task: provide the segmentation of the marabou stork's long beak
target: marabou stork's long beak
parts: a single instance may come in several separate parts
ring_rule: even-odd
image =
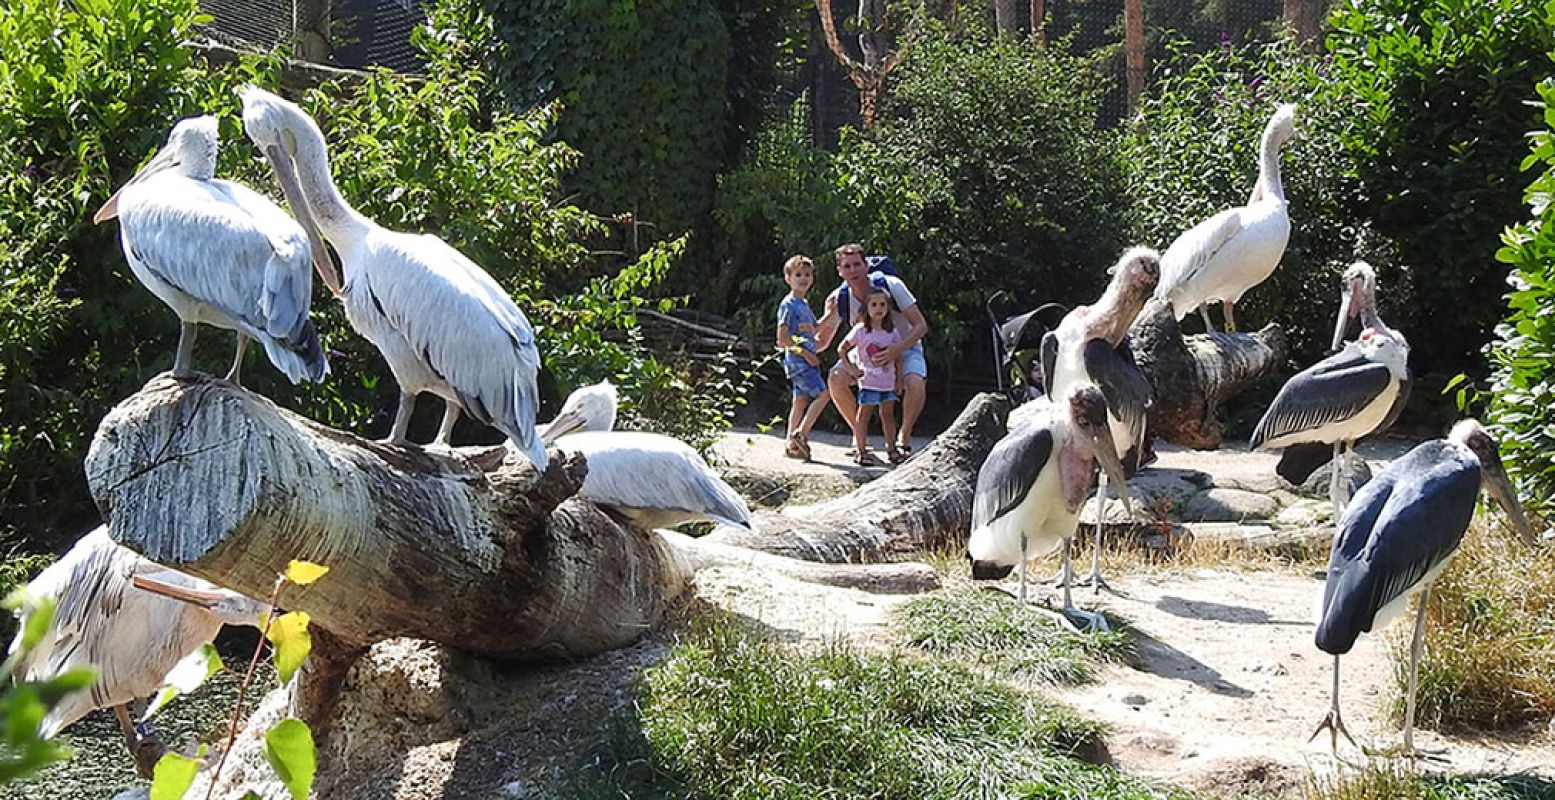
[[[142,576],[135,576],[132,580],[133,585],[138,589],[209,609],[226,597],[220,593],[193,589]]]
[[[1355,289],[1347,284],[1342,292],[1341,304],[1332,343],[1331,350],[1338,350],[1342,346],[1345,333],[1352,315],[1357,311],[1354,300]]]
[[[176,166],[180,163],[176,158],[172,149],[164,148],[149,162],[107,200],[92,217],[93,224],[98,224],[117,217],[118,212],[117,206],[123,191],[154,174]]]
[[[1125,470],[1117,451],[1109,425],[1105,421],[1093,428],[1092,443],[1098,463],[1106,472],[1110,483],[1114,486],[1130,517],[1133,515],[1132,503],[1125,474]]]
[[[275,171],[283,194],[290,209],[308,237],[314,266],[321,279],[335,296],[339,297],[342,289],[339,276],[320,231],[320,228],[302,191],[294,160],[289,152],[277,145],[265,147],[265,155]]]
[[[1511,520],[1515,530],[1527,545],[1536,546],[1536,540],[1531,526],[1517,497],[1515,488],[1501,463],[1498,455],[1492,455],[1489,463],[1483,463],[1486,459],[1482,459],[1483,482],[1488,493],[1502,508]]]

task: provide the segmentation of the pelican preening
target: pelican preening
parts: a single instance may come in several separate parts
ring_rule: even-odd
[[[205,116],[182,120],[174,127],[164,148],[100,208],[93,218],[94,224],[119,217],[122,248],[136,278],[176,312],[181,321],[180,339],[172,370],[175,377],[192,376],[192,353],[199,322],[236,331],[237,353],[226,379],[238,383],[244,352],[249,338],[261,342],[271,362],[293,382],[322,380],[328,372],[327,360],[308,312],[312,288],[309,259],[324,273],[328,257],[320,242],[311,243],[303,229],[277,206],[243,185],[214,178],[219,138],[215,117]]]
[[[1078,525],[1079,511],[1092,488],[1093,461],[1117,481],[1124,504],[1130,506],[1129,494],[1107,417],[1107,406],[1100,390],[1092,384],[1075,387],[1062,401],[1054,398],[1045,415],[1013,429],[996,444],[979,471],[973,505],[972,531],[967,549],[974,579],[1000,579],[1017,566],[1020,571],[1019,599],[1025,601],[1027,561],[1047,554],[1060,545],[1064,548],[1063,612],[1086,619],[1089,628],[1107,627],[1101,615],[1077,610],[1071,602],[1069,574],[1071,541]]]
[[[188,654],[213,639],[224,624],[259,625],[259,615],[268,609],[267,605],[146,560],[113,542],[102,526],[83,537],[58,561],[46,568],[27,587],[32,596],[53,598],[56,612],[45,638],[15,667],[15,678],[41,681],[82,665],[96,668],[97,674],[89,689],[65,696],[44,719],[39,732],[47,739],[97,708],[113,708],[138,768],[147,776],[164,748],[153,738],[138,733],[126,708],[131,702],[155,694],[169,671]],[[9,648],[14,653],[22,641],[20,632]]]
[[[1423,637],[1425,610],[1431,585],[1453,556],[1472,517],[1481,486],[1506,511],[1519,535],[1532,547],[1534,536],[1498,455],[1498,445],[1474,419],[1457,422],[1447,439],[1424,442],[1390,465],[1359,491],[1343,516],[1331,555],[1315,642],[1319,649],[1334,655],[1334,679],[1331,709],[1313,736],[1327,727],[1334,749],[1341,732],[1354,743],[1341,721],[1339,703],[1339,657],[1349,651],[1360,634],[1379,628],[1406,610],[1410,596],[1420,594],[1412,643],[1403,750],[1412,754],[1417,666]]]
[[[535,430],[539,357],[532,328],[522,312],[490,275],[437,236],[389,231],[355,211],[340,195],[330,176],[325,138],[315,122],[296,105],[252,85],[241,90],[245,131],[271,163],[289,205],[304,229],[320,232],[339,252],[345,284],[332,274],[324,278],[342,299],[350,325],[381,350],[400,387],[400,401],[389,441],[403,444],[417,394],[432,391],[448,404],[435,442],[446,445],[461,410],[500,431],[541,470],[548,463],[544,446]]]
[[[1056,330],[1043,337],[1042,354],[1047,393],[1050,398],[1069,397],[1078,386],[1091,385],[1098,387],[1105,399],[1111,442],[1119,449],[1116,455],[1124,466],[1125,477],[1138,469],[1144,452],[1147,415],[1151,394],[1149,382],[1134,360],[1124,338],[1155,286],[1160,270],[1159,255],[1150,248],[1138,247],[1128,250],[1110,271],[1113,277],[1103,295],[1093,305],[1076,307],[1066,315]],[[1108,476],[1105,471],[1100,474],[1096,500],[1096,545],[1089,582],[1099,591],[1105,584],[1100,572],[1101,529]],[[1068,582],[1067,568],[1061,580]]]
[[[1279,149],[1294,135],[1296,106],[1287,104],[1278,106],[1261,135],[1259,153],[1259,175],[1246,206],[1225,210],[1193,226],[1172,243],[1161,258],[1161,279],[1154,296],[1170,302],[1179,321],[1195,309],[1201,310],[1207,331],[1214,331],[1206,305],[1215,301],[1222,301],[1227,330],[1234,330],[1234,306],[1247,291],[1271,276],[1286,248],[1290,230],[1290,221],[1279,169]]]
[[[1349,318],[1361,316],[1363,326],[1358,340],[1288,379],[1256,427],[1250,442],[1252,448],[1285,448],[1277,472],[1292,483],[1301,484],[1323,461],[1331,444],[1333,461],[1330,491],[1337,521],[1346,498],[1348,483],[1342,478],[1345,450],[1353,451],[1354,441],[1389,428],[1402,411],[1412,381],[1407,365],[1409,348],[1404,336],[1383,324],[1375,309],[1375,274],[1369,265],[1359,261],[1344,273],[1342,305],[1335,334],[1335,347],[1339,346]]]
[[[599,383],[582,387],[569,394],[561,409],[550,423],[537,425],[537,432],[546,446],[553,445],[559,439],[571,433],[590,431],[597,432],[613,430],[618,407],[617,391],[613,384],[606,380]]]
[[[628,517],[644,528],[672,527],[686,522],[708,520],[750,529],[750,510],[739,494],[716,474],[694,449],[674,438],[658,434],[629,431],[594,431],[569,434],[558,443],[559,449],[583,454],[588,470],[578,496]]]

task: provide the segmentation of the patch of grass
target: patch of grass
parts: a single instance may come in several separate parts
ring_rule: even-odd
[[[26,552],[19,543],[0,539],[0,550],[6,554],[0,558],[0,598],[7,596],[13,589],[24,585],[55,560],[54,555]],[[16,631],[17,620],[11,612],[0,611],[0,648],[7,647]]]
[[[1024,677],[1049,684],[1075,685],[1093,681],[1096,666],[1101,663],[1127,663],[1136,656],[1130,633],[1117,627],[1105,633],[1079,634],[1058,628],[1053,612],[1044,612],[995,592],[976,590],[952,590],[926,595],[909,601],[896,611],[903,641],[915,648],[992,669],[1000,674]]]
[[[580,772],[570,797],[843,798],[1081,797],[1111,800],[1178,796],[1075,757],[1096,747],[1101,729],[1066,710],[1028,698],[966,670],[928,660],[874,655],[836,644],[823,653],[807,654],[762,640],[724,617],[697,620],[664,663],[645,671],[636,719],[624,720]]]
[[[1422,776],[1401,768],[1395,761],[1375,761],[1359,772],[1315,781],[1304,794],[1306,800],[1555,800],[1555,783],[1525,775],[1497,776]]]
[[[1555,716],[1555,552],[1548,546],[1530,550],[1498,520],[1493,524],[1480,515],[1468,531],[1454,561],[1435,583],[1427,609],[1425,649],[1420,666],[1417,722],[1425,727],[1491,729],[1545,721]],[[1404,631],[1395,650],[1397,715],[1401,720],[1408,677],[1409,626],[1401,622]]]

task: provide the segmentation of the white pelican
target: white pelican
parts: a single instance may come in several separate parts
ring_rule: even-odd
[[[330,177],[325,139],[315,122],[296,105],[252,86],[241,89],[245,130],[271,163],[289,205],[305,229],[321,231],[340,255],[345,282],[338,292],[351,325],[382,352],[400,387],[400,400],[389,441],[402,445],[418,393],[431,391],[447,401],[436,443],[446,445],[461,410],[500,431],[541,470],[547,463],[545,449],[535,431],[539,358],[533,330],[522,312],[491,276],[440,238],[386,230],[354,210],[341,196]]]
[[[1497,444],[1474,419],[1457,422],[1447,439],[1423,442],[1362,487],[1345,513],[1330,557],[1320,618],[1315,635],[1316,647],[1334,656],[1334,681],[1330,710],[1313,736],[1327,728],[1335,750],[1339,733],[1354,742],[1342,724],[1339,705],[1339,657],[1350,650],[1360,634],[1380,628],[1407,609],[1410,596],[1420,594],[1411,651],[1403,751],[1411,755],[1417,669],[1431,584],[1452,558],[1472,518],[1481,486],[1505,510],[1523,541],[1534,546],[1532,531],[1501,463]]]
[[[593,385],[581,387],[569,394],[561,409],[550,423],[537,426],[537,432],[548,447],[567,434],[585,431],[601,432],[613,430],[618,406],[617,391],[613,384],[606,380]]]
[[[219,140],[216,118],[206,116],[184,119],[175,125],[164,148],[94,214],[94,224],[119,216],[122,248],[135,276],[174,311],[181,320],[180,338],[173,368],[174,377],[189,377],[198,322],[237,331],[237,353],[227,378],[237,384],[248,339],[260,341],[272,363],[294,383],[304,380],[321,381],[329,369],[309,312],[312,286],[310,257],[323,273],[328,257],[320,243],[311,244],[302,228],[269,200],[242,185],[214,178]]]
[[[1285,448],[1276,471],[1291,483],[1300,484],[1328,457],[1329,444],[1332,448],[1332,476],[1330,489],[1336,523],[1343,508],[1348,483],[1343,478],[1346,451],[1353,452],[1354,441],[1389,428],[1402,411],[1412,383],[1407,364],[1409,348],[1404,336],[1383,324],[1374,307],[1375,276],[1370,266],[1360,261],[1345,272],[1342,304],[1333,344],[1338,347],[1350,317],[1361,316],[1363,327],[1359,338],[1340,351],[1298,373],[1286,382],[1256,427],[1249,445],[1254,449]]]
[[[587,462],[587,474],[578,495],[626,516],[644,528],[672,527],[686,522],[708,520],[750,529],[750,510],[741,496],[717,475],[694,449],[674,438],[654,433],[626,431],[572,433],[557,442],[560,449],[583,454]]]
[[[269,606],[147,560],[113,542],[102,526],[84,536],[58,561],[46,568],[26,587],[33,596],[53,598],[56,612],[47,635],[15,667],[14,677],[26,680],[44,680],[83,665],[98,670],[90,689],[65,696],[42,721],[41,736],[50,737],[97,708],[113,708],[139,771],[147,776],[164,749],[152,736],[141,736],[126,709],[131,702],[152,695],[162,686],[164,677],[185,656],[214,638],[224,624],[259,625],[259,617]],[[21,642],[20,631],[9,649],[15,653]]]
[[[1086,619],[1089,628],[1107,627],[1101,615],[1075,610],[1070,597],[1070,544],[1078,525],[1079,511],[1091,489],[1093,461],[1116,480],[1125,505],[1131,508],[1128,490],[1107,419],[1107,406],[1100,390],[1091,384],[1074,387],[1065,400],[1045,404],[1048,413],[1011,430],[996,444],[979,471],[974,499],[972,528],[968,548],[974,580],[1005,578],[1015,565],[1020,569],[1020,600],[1026,597],[1026,566],[1029,559],[1047,554],[1062,544],[1064,549],[1063,612]]]
[[[1047,393],[1050,398],[1068,397],[1079,386],[1094,385],[1100,389],[1106,401],[1111,442],[1121,450],[1116,454],[1124,466],[1124,476],[1137,472],[1143,456],[1151,392],[1149,382],[1134,360],[1124,337],[1154,288],[1159,272],[1159,256],[1151,248],[1137,247],[1128,250],[1110,271],[1113,277],[1103,295],[1093,305],[1076,307],[1063,318],[1057,329],[1043,337],[1042,354]],[[1096,546],[1089,582],[1099,590],[1106,585],[1100,574],[1100,551],[1103,507],[1109,475],[1101,473],[1096,498],[1097,513]]]
[[[1235,330],[1234,306],[1244,293],[1269,277],[1280,261],[1288,241],[1290,226],[1287,204],[1280,177],[1279,150],[1294,134],[1295,104],[1279,105],[1263,131],[1259,152],[1259,175],[1246,205],[1221,212],[1193,226],[1174,241],[1161,258],[1161,279],[1154,296],[1170,302],[1179,321],[1196,308],[1202,312],[1207,331],[1214,332],[1206,305],[1217,300],[1222,301],[1227,330]]]

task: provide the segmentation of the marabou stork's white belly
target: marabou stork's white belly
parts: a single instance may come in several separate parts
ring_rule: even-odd
[[[1456,550],[1427,572],[1423,578],[1397,597],[1383,606],[1374,616],[1369,627],[1363,629],[1368,632],[1381,629],[1406,612],[1411,599],[1430,586],[1451,561]]]
[[[1395,376],[1379,395],[1352,417],[1327,424],[1317,428],[1293,432],[1268,440],[1261,447],[1265,449],[1272,449],[1305,443],[1315,443],[1332,444],[1336,442],[1352,442],[1362,438],[1376,430],[1386,418],[1402,389],[1402,380]]]
[[[1072,536],[1078,526],[1079,510],[1072,512],[1065,505],[1059,464],[1062,442],[1057,441],[1054,452],[1030,490],[1018,506],[979,529],[972,531],[967,550],[973,560],[1002,565],[1020,565],[1021,533],[1027,533],[1027,558],[1038,558],[1052,553],[1062,545],[1063,540]]]
[[[371,342],[384,356],[403,394],[415,395],[424,392],[431,392],[451,402],[458,403],[457,393],[453,389],[379,310],[365,284],[354,283],[348,277],[341,298],[348,321],[355,330]]]
[[[1242,210],[1244,228],[1219,249],[1209,263],[1174,293],[1174,305],[1182,316],[1203,303],[1219,301],[1237,302],[1250,289],[1266,280],[1279,264],[1287,246],[1290,229],[1290,223],[1285,203],[1269,200],[1257,203]],[[1180,298],[1195,305],[1185,308],[1175,298]]]

